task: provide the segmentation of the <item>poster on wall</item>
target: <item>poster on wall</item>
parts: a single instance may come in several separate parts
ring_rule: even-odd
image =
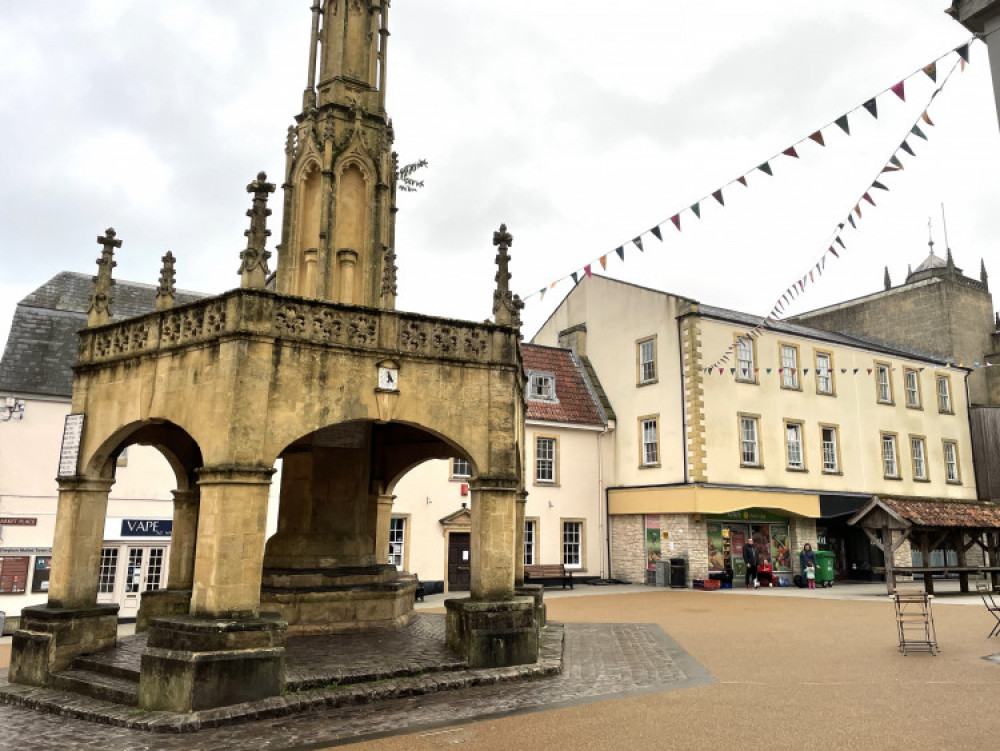
[[[646,550],[647,570],[654,570],[657,562],[661,560],[662,555],[660,525],[660,519],[659,515],[646,515],[645,520],[645,542]]]
[[[9,557],[0,557],[0,593],[26,593],[29,557],[19,556]]]
[[[791,560],[789,534],[789,530],[788,525],[782,524],[770,524],[771,544],[771,553],[774,570],[778,572],[791,572]]]
[[[722,523],[709,523],[706,525],[708,542],[708,568],[710,572],[720,572],[724,570],[725,566],[723,547]]]
[[[32,592],[35,593],[47,592],[49,588],[49,580],[51,565],[51,556],[36,556],[35,561],[32,582]]]

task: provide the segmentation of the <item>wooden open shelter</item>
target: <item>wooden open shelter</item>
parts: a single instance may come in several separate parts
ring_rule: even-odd
[[[1000,506],[990,502],[873,496],[870,502],[849,520],[847,524],[860,526],[867,536],[885,555],[885,572],[887,587],[890,594],[894,591],[897,577],[909,575],[923,577],[926,593],[933,593],[933,575],[958,573],[962,592],[969,592],[969,574],[980,574],[991,577],[994,588],[1000,581]],[[895,564],[893,555],[906,541],[921,554],[921,565],[900,566]],[[943,548],[956,550],[957,565],[931,565],[931,552]],[[983,552],[980,564],[978,554],[974,554],[976,547]]]

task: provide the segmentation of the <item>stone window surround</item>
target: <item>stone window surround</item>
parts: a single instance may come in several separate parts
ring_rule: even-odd
[[[922,397],[919,372],[916,368],[904,368],[904,387],[906,394],[905,403],[907,408],[921,410],[922,408]],[[913,381],[914,389],[910,389],[909,379],[912,375]],[[915,393],[915,400],[910,397]]]
[[[958,485],[962,484],[961,468],[959,459],[958,442],[953,439],[942,439],[942,448],[945,471],[945,477],[948,484]],[[952,447],[954,470],[954,479],[950,479],[948,450],[948,446]]]
[[[802,383],[800,377],[800,356],[799,345],[788,342],[784,342],[778,341],[779,360],[781,371],[780,385],[782,389],[797,391],[802,391]],[[786,366],[786,351],[791,354],[791,359],[794,365]]]
[[[761,435],[761,415],[741,412],[737,415],[738,437],[737,446],[739,462],[739,466],[744,468],[763,469],[764,465]],[[744,443],[744,421],[753,421],[754,429],[754,451],[756,458],[756,462],[748,462],[745,460]]]
[[[820,395],[829,396],[836,396],[835,366],[832,352],[825,350],[814,350],[814,363],[816,379],[816,393]],[[826,370],[830,388],[825,391],[821,389],[821,370]],[[829,360],[827,365],[821,366],[819,362],[819,358],[824,356]]]
[[[639,466],[640,469],[645,469],[656,468],[661,466],[659,419],[659,414],[654,414],[641,416],[637,418]],[[646,462],[646,454],[645,427],[647,422],[652,422],[655,439],[655,462]]]
[[[929,472],[929,468],[927,460],[927,447],[926,436],[914,434],[910,434],[908,437],[910,445],[911,463],[913,474],[913,480],[916,482],[930,482]],[[922,463],[922,474],[918,472],[918,467],[917,454],[913,451],[915,443],[919,443],[922,453],[920,460]]]
[[[823,452],[823,473],[831,475],[842,475],[843,473],[840,442],[839,438],[840,432],[840,425],[829,423],[819,423],[821,451]],[[826,452],[826,443],[824,440],[824,431],[832,431],[836,469],[827,469]]]
[[[880,361],[875,361],[873,366],[875,378],[876,398],[877,403],[891,406],[895,405],[891,363]],[[881,376],[883,372],[885,375],[885,383],[888,393],[887,398],[883,398]]]
[[[786,471],[801,473],[808,472],[805,443],[805,432],[804,421],[799,419],[785,418],[783,421],[785,436]],[[796,466],[792,465],[789,460],[789,450],[788,431],[791,426],[798,428],[798,437],[800,461],[800,465]]]
[[[560,560],[565,565],[568,570],[579,571],[586,571],[586,519],[577,517],[567,517],[565,518],[560,518]],[[570,564],[566,563],[566,554],[565,550],[566,542],[565,538],[568,524],[579,524],[579,564]]]
[[[656,334],[636,340],[636,386],[643,386],[650,385],[658,382],[658,368],[657,357],[658,353],[657,338]],[[651,366],[651,373],[647,378],[645,372],[647,364]],[[651,355],[648,359],[644,359],[643,355],[644,349]]]
[[[733,339],[737,356],[736,367],[736,382],[758,384],[757,365],[756,340],[750,337],[739,334],[734,334]],[[741,352],[745,347],[749,347],[749,352],[750,358],[746,376],[742,375],[743,370]]]
[[[895,480],[902,480],[899,459],[899,448],[898,433],[890,431],[880,431],[879,446],[884,479]],[[886,450],[887,446],[892,446],[892,467],[890,467],[889,458]],[[891,473],[890,469],[895,469]]]
[[[559,486],[559,472],[560,468],[559,453],[559,441],[557,436],[545,434],[534,434],[532,444],[534,446],[533,477],[533,484],[547,486]],[[544,479],[540,478],[539,465],[539,441],[550,441],[552,451],[551,462],[552,479]]]

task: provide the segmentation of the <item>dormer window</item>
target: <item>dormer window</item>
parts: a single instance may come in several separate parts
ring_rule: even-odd
[[[545,373],[538,372],[529,374],[529,385],[528,398],[532,400],[541,401],[556,401],[555,380],[554,374],[550,373]]]

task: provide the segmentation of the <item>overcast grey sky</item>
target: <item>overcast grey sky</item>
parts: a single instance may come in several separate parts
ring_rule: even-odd
[[[390,17],[388,105],[402,162],[428,159],[423,191],[401,195],[397,229],[400,308],[475,320],[490,315],[494,274],[492,232],[505,221],[514,237],[514,289],[526,296],[658,224],[966,40],[968,33],[943,13],[949,0],[726,1],[470,0],[394,0]],[[261,168],[280,184],[285,130],[300,106],[305,79],[311,0],[59,0],[47,3],[0,0],[0,258],[0,346],[5,341],[15,303],[62,269],[94,274],[98,233],[114,225],[125,244],[117,256],[116,278],[155,284],[164,251],[176,254],[178,287],[209,293],[235,287],[249,200],[244,187]],[[880,96],[878,121],[862,111],[851,114],[851,138],[832,126],[824,130],[825,149],[811,142],[796,147],[801,159],[775,159],[773,178],[758,172],[724,192],[727,207],[705,202],[701,221],[685,210],[680,233],[667,226],[662,245],[647,235],[643,255],[629,246],[624,264],[609,259],[609,275],[761,315],[822,256],[834,229],[877,175],[923,107],[935,86],[923,74],[906,82],[906,104],[891,94]],[[845,233],[848,250],[798,302],[796,312],[879,290],[885,264],[898,284],[927,254],[927,219],[933,215],[938,250],[944,251],[939,204],[946,204],[949,239],[958,265],[977,276],[981,257],[1000,280],[995,219],[1000,147],[985,46],[976,42],[967,72],[955,75],[930,109],[929,143],[910,137],[917,158],[903,156],[905,170],[883,177],[891,192],[874,194],[878,208],[865,207],[859,230]],[[566,281],[525,309],[526,335],[531,335],[570,286]],[[274,200],[273,228],[278,236],[281,200]],[[939,82],[955,57],[941,63]]]

